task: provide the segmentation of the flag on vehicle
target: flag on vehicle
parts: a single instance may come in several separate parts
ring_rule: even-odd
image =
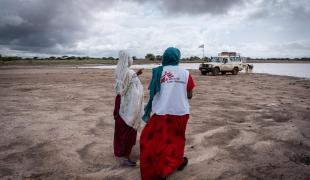
[[[204,44],[203,44],[198,47],[199,48],[204,48]]]

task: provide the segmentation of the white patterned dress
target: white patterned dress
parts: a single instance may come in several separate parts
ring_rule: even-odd
[[[143,110],[143,97],[144,99],[143,91],[143,87],[137,75],[133,70],[129,69],[128,73],[126,75],[124,83],[124,90],[121,96],[121,101],[119,114],[128,126],[135,128],[133,129],[138,129],[140,125],[141,119],[143,115],[144,111]]]

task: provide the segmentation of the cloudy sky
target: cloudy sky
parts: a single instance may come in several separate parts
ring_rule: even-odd
[[[0,54],[7,55],[34,56],[66,55],[87,56],[112,56],[117,57],[117,52],[121,49],[128,49],[133,56],[144,57],[146,53],[162,54],[165,48],[172,46],[177,47],[181,50],[183,57],[194,56],[202,56],[202,50],[197,47],[205,43],[205,55],[213,56],[222,51],[236,51],[245,56],[258,57],[310,57],[310,0],[304,0],[0,0]]]

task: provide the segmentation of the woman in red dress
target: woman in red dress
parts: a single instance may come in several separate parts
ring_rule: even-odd
[[[178,65],[180,58],[180,51],[175,48],[168,48],[163,55],[163,59],[162,66],[153,69],[151,82],[149,87],[150,91],[150,96],[149,101],[145,109],[145,113],[142,119],[147,122],[147,123],[141,134],[140,143],[140,167],[142,180],[164,179],[175,170],[182,170],[188,164],[188,159],[184,157],[185,141],[186,140],[185,135],[186,127],[190,112],[190,107],[187,99],[192,99],[192,91],[195,86],[194,82],[189,72]],[[154,114],[150,117],[151,111]]]

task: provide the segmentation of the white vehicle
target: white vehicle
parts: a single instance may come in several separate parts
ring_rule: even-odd
[[[241,71],[243,68],[243,58],[239,56],[241,55],[234,53],[236,52],[221,52],[218,57],[211,57],[211,58],[210,62],[200,64],[199,69],[200,70],[202,75],[206,75],[209,71],[210,72],[215,76],[219,74],[221,72],[222,74],[226,74],[228,72],[232,73],[233,75],[237,75],[239,71]]]

